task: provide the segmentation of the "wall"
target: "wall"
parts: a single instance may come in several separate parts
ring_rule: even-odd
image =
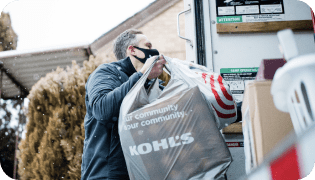
[[[184,10],[184,5],[183,1],[179,1],[172,6],[168,9],[157,16],[155,18],[138,29],[142,31],[146,35],[153,45],[153,48],[158,49],[160,53],[166,56],[172,57],[184,60],[186,52],[185,47],[185,41],[177,36],[177,17],[178,13]],[[113,51],[112,45],[113,41],[111,41],[97,51],[97,58],[104,59],[105,62],[110,62],[115,61],[115,57]],[[183,15],[180,19],[181,36],[185,36],[185,21]]]

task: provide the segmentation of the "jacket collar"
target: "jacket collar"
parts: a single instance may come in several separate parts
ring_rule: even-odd
[[[131,62],[130,58],[128,57],[126,58],[119,61],[119,62],[122,69],[120,70],[122,71],[128,75],[129,76],[130,76],[134,73],[137,72],[132,63]]]

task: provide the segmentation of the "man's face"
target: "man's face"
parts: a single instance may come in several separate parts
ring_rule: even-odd
[[[137,36],[136,36],[139,41],[138,47],[145,49],[150,49],[152,48],[152,44],[145,35],[141,34],[137,34]],[[135,54],[133,54],[140,58],[144,58],[145,56],[145,54],[141,51],[135,48],[133,49]]]

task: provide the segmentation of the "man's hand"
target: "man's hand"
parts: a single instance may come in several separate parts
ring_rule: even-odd
[[[155,64],[152,69],[148,77],[148,79],[152,79],[158,77],[163,71],[163,66],[166,62],[162,55],[161,56],[160,54],[159,59]],[[140,71],[140,72],[144,74],[145,72],[151,65],[157,57],[158,56],[154,56],[148,59],[147,60]]]

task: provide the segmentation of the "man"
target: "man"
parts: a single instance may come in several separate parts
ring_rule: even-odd
[[[101,65],[90,75],[85,87],[86,91],[85,103],[87,112],[84,120],[85,136],[81,169],[81,179],[107,179],[105,180],[117,179],[122,180],[129,179],[127,170],[119,138],[118,127],[119,112],[122,101],[126,95],[133,86],[141,77],[154,61],[158,57],[159,59],[154,66],[149,74],[148,79],[154,78],[160,75],[165,61],[162,56],[157,56],[159,54],[157,50],[151,49],[152,45],[145,35],[140,31],[131,29],[124,32],[118,36],[114,43],[114,52],[117,59],[122,59],[116,62]]]

